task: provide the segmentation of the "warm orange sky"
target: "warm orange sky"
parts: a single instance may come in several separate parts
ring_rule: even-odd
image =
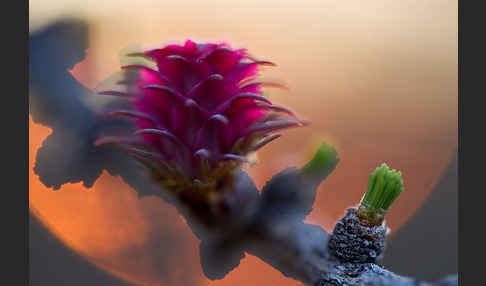
[[[264,76],[285,80],[290,90],[267,90],[273,101],[290,107],[303,117],[312,120],[311,126],[285,132],[285,136],[259,151],[259,163],[248,171],[259,186],[284,167],[303,164],[312,151],[312,141],[324,138],[337,147],[341,160],[335,171],[321,186],[313,211],[308,220],[331,231],[335,221],[344,214],[345,208],[358,203],[366,187],[369,172],[384,161],[404,173],[405,191],[392,207],[387,219],[392,231],[396,231],[417,209],[432,190],[457,147],[457,1],[439,0],[409,1],[309,1],[136,1],[86,1],[30,0],[31,30],[65,13],[89,19],[91,33],[87,59],[73,69],[73,73],[84,85],[92,87],[119,68],[118,53],[122,48],[140,43],[150,45],[189,38],[197,40],[226,40],[238,47],[247,47],[251,53],[277,63],[278,67],[265,69]],[[30,206],[60,238],[79,253],[106,270],[145,285],[181,285],[180,281],[202,285],[240,285],[244,281],[258,285],[296,285],[295,281],[288,279],[255,257],[246,257],[238,268],[222,281],[210,282],[203,276],[199,265],[198,242],[172,207],[155,198],[137,198],[136,193],[120,180],[104,173],[92,189],[87,190],[79,184],[66,184],[56,193],[42,185],[32,170],[36,150],[51,130],[30,122]],[[165,229],[167,235],[160,239],[175,244],[173,254],[178,262],[169,274],[159,272],[157,261],[149,248],[158,229]],[[183,269],[195,274],[189,278],[176,269]],[[126,258],[138,254],[137,264]]]

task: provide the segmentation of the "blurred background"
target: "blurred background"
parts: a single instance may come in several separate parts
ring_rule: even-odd
[[[358,203],[366,187],[369,173],[383,161],[404,173],[405,191],[392,207],[386,220],[391,229],[384,265],[397,273],[433,281],[457,270],[457,135],[458,131],[457,76],[457,1],[439,0],[405,1],[255,1],[158,1],[30,0],[30,126],[29,196],[31,217],[30,230],[30,285],[248,285],[299,285],[297,281],[287,278],[255,257],[247,255],[238,267],[222,280],[211,281],[204,277],[199,262],[199,243],[175,209],[155,196],[141,196],[118,175],[100,169],[90,184],[76,179],[68,180],[57,191],[34,171],[39,150],[49,144],[50,150],[62,152],[67,146],[46,140],[51,134],[73,133],[48,117],[61,108],[73,113],[95,107],[97,100],[93,90],[99,83],[119,69],[121,50],[138,45],[149,47],[192,39],[198,41],[227,41],[235,47],[245,47],[255,56],[276,62],[277,67],[265,68],[263,76],[284,80],[291,90],[266,89],[273,102],[289,106],[302,117],[313,121],[310,126],[285,132],[283,137],[258,152],[258,164],[247,170],[259,188],[284,167],[303,165],[315,150],[317,141],[325,140],[337,148],[341,160],[336,169],[320,187],[313,211],[307,220],[330,231],[347,208]],[[69,169],[74,158],[64,156],[63,163],[51,157],[51,168]],[[54,108],[50,101],[75,96],[77,101]]]

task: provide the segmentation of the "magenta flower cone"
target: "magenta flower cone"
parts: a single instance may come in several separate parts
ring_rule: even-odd
[[[123,93],[111,90],[103,90],[100,94],[129,96],[132,101],[132,110],[115,110],[110,114],[134,118],[138,130],[130,137],[105,137],[98,140],[97,145],[112,143],[120,144],[134,156],[150,169],[158,180],[175,189],[187,189],[188,186],[212,190],[222,178],[245,161],[248,154],[257,150],[281,135],[269,134],[282,129],[304,125],[289,109],[274,104],[262,94],[261,89],[265,84],[278,85],[258,79],[260,65],[274,65],[266,61],[259,61],[248,55],[245,49],[232,49],[226,44],[195,43],[189,40],[183,45],[169,45],[163,48],[146,51],[132,56],[141,56],[154,62],[157,68],[153,69],[143,65],[133,65],[123,66],[122,70],[133,70],[138,71],[136,79],[124,80],[128,92]]]

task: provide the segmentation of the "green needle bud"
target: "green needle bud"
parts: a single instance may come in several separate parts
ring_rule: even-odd
[[[310,162],[305,165],[302,169],[302,174],[303,174],[312,178],[318,178],[322,180],[324,178],[334,169],[339,161],[338,155],[336,149],[325,142],[322,142]]]
[[[382,223],[385,215],[391,205],[403,190],[403,181],[401,172],[394,169],[391,171],[385,162],[380,167],[376,168],[370,175],[367,190],[362,200],[358,210],[358,215],[370,223],[376,225]]]

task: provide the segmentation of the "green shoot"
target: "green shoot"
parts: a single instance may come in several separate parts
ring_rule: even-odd
[[[314,177],[324,177],[328,175],[336,166],[339,160],[337,152],[335,148],[329,145],[325,142],[322,142],[315,154],[309,163],[306,164],[302,169],[302,173],[309,176]]]
[[[391,170],[384,162],[380,167],[376,168],[370,175],[367,190],[361,202],[358,212],[358,214],[373,223],[380,223],[384,220],[384,215],[389,209],[391,205],[395,200],[403,191],[403,183],[401,171]]]

